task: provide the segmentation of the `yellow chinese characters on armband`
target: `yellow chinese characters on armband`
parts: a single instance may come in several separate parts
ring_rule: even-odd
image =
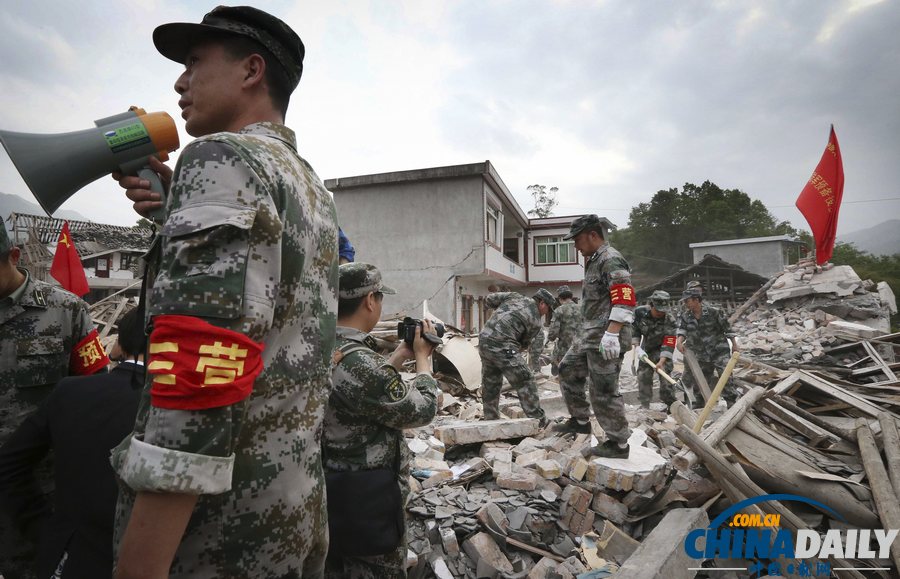
[[[263,371],[262,354],[264,345],[253,341],[243,334],[215,326],[200,319],[188,316],[165,315],[154,317],[148,352],[147,372],[153,377],[150,393],[152,406],[170,409],[198,410],[231,405],[251,395],[255,379]]]
[[[98,331],[94,329],[74,347],[70,356],[70,373],[73,375],[89,375],[97,372],[109,364],[109,359],[100,341]]]
[[[636,304],[636,295],[633,287],[629,284],[616,284],[611,286],[609,292],[612,305],[635,306]]]

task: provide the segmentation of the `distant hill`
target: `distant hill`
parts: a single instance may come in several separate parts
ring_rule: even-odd
[[[900,219],[893,219],[879,224],[867,229],[857,231],[838,237],[838,241],[842,242],[853,243],[857,249],[868,252],[874,255],[892,255],[900,252]]]
[[[36,215],[44,215],[46,214],[37,202],[27,200],[13,194],[9,194],[0,192],[0,217],[6,224],[8,229],[10,224],[5,222],[11,213],[22,213]],[[75,220],[88,221],[88,219],[76,211],[68,210],[60,210],[55,213],[54,217],[58,218]]]

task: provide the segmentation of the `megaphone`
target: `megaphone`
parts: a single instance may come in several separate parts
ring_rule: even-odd
[[[95,121],[96,128],[61,134],[36,134],[0,131],[0,140],[31,191],[46,213],[50,216],[71,196],[90,182],[114,172],[139,176],[150,181],[152,190],[164,197],[165,191],[157,174],[148,167],[147,158],[152,155],[163,161],[168,160],[168,153],[178,149],[179,141],[176,127],[171,117],[165,112],[146,113],[142,108],[132,107],[127,112]]]

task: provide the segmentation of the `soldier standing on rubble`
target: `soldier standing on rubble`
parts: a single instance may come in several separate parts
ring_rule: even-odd
[[[729,341],[734,352],[738,350],[736,335],[731,329],[724,310],[703,303],[702,293],[696,288],[683,291],[682,300],[686,308],[677,319],[677,339],[676,346],[682,354],[687,346],[695,354],[701,369],[709,385],[715,384],[716,375],[722,373],[730,358]],[[730,407],[736,400],[738,392],[731,376],[723,389],[722,396]],[[688,369],[684,376],[684,385],[691,387],[697,399],[702,400],[698,385],[692,373]]]
[[[479,351],[482,362],[482,391],[484,420],[500,419],[499,404],[503,376],[507,378],[513,388],[517,390],[521,406],[527,417],[539,418],[541,427],[548,423],[540,404],[534,377],[520,351],[527,350],[535,336],[542,332],[541,319],[555,307],[556,301],[548,290],[540,288],[531,299],[515,292],[491,293],[485,300],[485,306],[495,310],[484,326],[479,336]]]
[[[55,384],[64,377],[94,374],[104,369],[109,363],[85,302],[73,294],[55,285],[34,279],[26,269],[18,266],[22,250],[11,243],[5,226],[0,219],[0,446],[4,443],[25,418],[36,410]],[[0,576],[13,577],[31,567],[31,547],[21,537],[17,538],[12,525],[6,521],[0,521]],[[42,477],[50,486],[51,480],[48,471]]]
[[[618,377],[624,352],[631,342],[631,323],[634,319],[635,293],[631,283],[630,268],[624,257],[605,241],[603,226],[598,215],[586,215],[573,220],[569,233],[564,239],[574,239],[575,247],[586,259],[582,306],[582,328],[577,338],[560,363],[560,387],[571,417],[567,422],[555,425],[554,430],[559,432],[590,433],[589,415],[592,406],[598,422],[606,434],[606,441],[590,449],[592,455],[607,457],[627,457],[629,453],[627,442],[630,432],[626,418],[623,400],[618,388]],[[590,406],[585,393],[585,382],[590,375]]]
[[[633,327],[633,343],[642,347],[651,361],[656,361],[656,367],[671,375],[673,350],[676,342],[674,317],[668,313],[669,293],[658,289],[649,297],[649,304],[635,308]],[[652,399],[652,386],[655,370],[647,364],[638,361],[637,377],[640,403],[643,408],[648,408]],[[660,380],[660,398],[668,408],[675,400],[674,390],[666,380]],[[639,344],[643,337],[643,345]]]
[[[400,501],[389,509],[398,511],[386,514],[403,519],[403,506],[408,495],[409,453],[402,430],[428,424],[436,416],[438,387],[430,371],[429,358],[434,347],[422,334],[435,332],[427,319],[418,329],[411,347],[402,341],[389,360],[375,352],[375,340],[368,334],[381,318],[383,294],[395,294],[394,290],[384,285],[379,270],[373,265],[357,262],[341,265],[340,272],[337,338],[332,363],[332,391],[326,411],[323,435],[323,462],[327,477],[331,543],[326,566],[326,577],[348,579],[405,577],[406,545],[404,528],[399,529],[397,544],[390,551],[370,545],[386,538],[370,534],[383,523],[380,517],[351,511],[350,503],[359,493],[380,494],[376,486],[376,471],[389,471],[382,483],[389,488],[369,502],[388,501],[390,493],[396,493]],[[398,373],[404,360],[415,358],[417,375],[411,382],[404,382]],[[385,551],[376,555],[359,556],[359,548],[369,552]],[[342,496],[348,490],[351,496]]]
[[[557,294],[559,305],[553,312],[553,318],[548,331],[548,342],[556,340],[551,362],[551,372],[555,377],[559,372],[559,365],[563,357],[571,346],[581,326],[581,308],[573,300],[573,294],[568,285],[558,287]]]

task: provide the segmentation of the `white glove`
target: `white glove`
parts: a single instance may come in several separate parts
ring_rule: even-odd
[[[605,360],[610,360],[617,359],[621,352],[620,348],[619,335],[606,331],[600,343],[600,352]]]

